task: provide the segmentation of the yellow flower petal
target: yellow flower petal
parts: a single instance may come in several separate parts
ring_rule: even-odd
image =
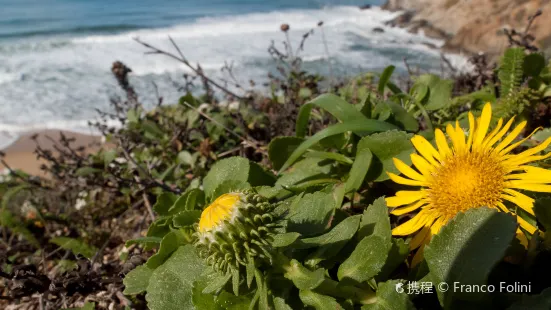
[[[504,119],[500,118],[496,126],[492,131],[490,134],[488,134],[484,140],[481,145],[481,149],[486,149],[492,146],[493,145],[489,145],[489,143],[494,137],[501,128],[501,127],[503,124],[503,120]]]
[[[534,134],[539,130],[542,128],[540,127],[539,127],[534,130],[529,135],[517,142],[511,145],[498,153],[502,156],[513,150],[519,146],[527,140]],[[525,156],[532,155],[541,151],[547,147],[548,146],[542,147],[544,148],[539,149],[540,146],[532,148],[528,150],[517,155],[511,155],[514,156]]]
[[[430,233],[430,226],[426,225],[416,234],[414,236],[411,240],[409,244],[409,247],[410,251],[415,249],[421,246],[429,233]]]
[[[473,148],[479,148],[479,147],[483,141],[487,133],[490,124],[492,111],[491,110],[491,105],[490,103],[486,103],[483,109],[481,116],[479,120],[479,126],[476,130],[476,132],[473,143]]]
[[[387,174],[392,181],[399,184],[415,186],[423,186],[427,184],[426,182],[422,181],[413,180],[405,178],[404,178],[393,173],[388,173],[387,171]]]
[[[523,130],[527,123],[526,121],[523,121],[501,142],[494,148],[494,152],[499,154],[499,152],[509,145],[521,132]]]
[[[414,180],[421,181],[426,181],[426,178],[422,175],[420,174],[400,160],[396,158],[392,158],[395,166],[401,173],[410,178]]]
[[[411,234],[417,231],[426,225],[431,225],[434,220],[434,214],[428,214],[423,210],[417,214],[414,218],[404,223],[397,227],[392,230],[392,234],[395,235],[403,236]]]
[[[503,191],[510,195],[506,195],[505,194],[501,195],[501,199],[502,198],[509,201],[514,203],[525,211],[531,214],[531,215],[535,215],[533,208],[534,201],[535,200],[525,195],[513,190],[509,189],[503,189],[505,190]]]
[[[411,154],[410,156],[413,164],[421,173],[421,174],[425,176],[425,178],[431,176],[431,173],[434,168],[423,158],[420,155],[416,154]]]
[[[469,125],[469,131],[466,148],[469,149],[473,146],[473,138],[475,135],[476,121],[472,113],[470,112],[468,113]]]
[[[494,137],[489,140],[486,146],[486,147],[490,147],[492,146],[500,140],[507,132],[512,125],[514,121],[515,117],[513,116],[506,124]]]
[[[446,138],[444,134],[440,129],[436,129],[435,132],[435,138],[438,149],[441,155],[441,159],[447,157],[450,153],[451,155],[451,151],[447,142]]]
[[[517,221],[521,228],[526,229],[524,230],[528,231],[532,236],[537,229],[537,228],[523,219],[519,216],[517,216]]]
[[[432,145],[431,143],[426,140],[423,136],[417,135],[410,140],[419,153],[429,162],[433,165],[439,165],[439,164],[436,160],[440,160],[440,155]]]
[[[416,202],[408,206],[397,208],[391,211],[390,213],[394,215],[399,216],[408,213],[412,212],[418,209],[427,203],[426,200],[422,200],[417,202]]]

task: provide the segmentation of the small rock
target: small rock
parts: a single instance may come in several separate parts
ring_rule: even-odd
[[[372,32],[377,33],[383,33],[385,32],[383,28],[379,27],[376,27],[372,29]]]
[[[360,5],[360,10],[364,10],[371,9],[372,5],[368,4],[365,5],[361,6]]]

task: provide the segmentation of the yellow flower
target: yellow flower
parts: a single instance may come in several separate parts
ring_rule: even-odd
[[[539,155],[551,142],[551,137],[539,145],[517,154],[510,153],[539,129],[520,141],[512,143],[526,125],[525,120],[514,128],[510,134],[505,136],[514,121],[514,117],[503,126],[503,120],[499,119],[497,126],[488,134],[492,112],[490,104],[486,104],[478,120],[469,112],[469,130],[467,134],[460,127],[457,121],[455,126],[447,125],[446,131],[451,141],[451,148],[440,128],[435,130],[436,149],[424,137],[417,135],[410,139],[418,153],[411,154],[411,160],[416,170],[394,157],[394,165],[405,177],[390,173],[389,177],[398,184],[421,187],[415,190],[398,191],[394,197],[386,198],[387,206],[396,207],[391,213],[397,215],[401,215],[420,210],[413,218],[393,229],[393,235],[404,236],[415,234],[410,243],[410,250],[421,247],[413,261],[413,265],[419,262],[422,256],[422,249],[441,228],[459,212],[485,206],[509,213],[511,212],[505,203],[512,203],[533,216],[533,206],[534,200],[518,190],[526,190],[540,192],[551,192],[551,171],[526,164],[548,158],[551,154]],[[516,218],[521,228],[531,234],[537,231],[535,227],[517,215]],[[519,228],[516,235],[526,244],[526,238]]]
[[[199,232],[204,233],[211,231],[215,229],[226,220],[230,220],[232,217],[239,201],[240,201],[241,197],[240,193],[229,193],[223,195],[219,197],[206,208],[202,212],[199,222]]]

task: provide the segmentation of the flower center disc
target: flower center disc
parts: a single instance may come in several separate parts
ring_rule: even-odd
[[[500,200],[500,195],[504,187],[504,178],[506,171],[490,153],[474,152],[467,152],[460,154],[455,154],[447,158],[441,167],[436,169],[429,187],[431,205],[443,215],[453,217],[458,212],[482,206],[495,207]]]

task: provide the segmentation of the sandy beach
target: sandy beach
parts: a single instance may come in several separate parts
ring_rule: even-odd
[[[45,177],[40,169],[40,165],[46,162],[42,160],[38,160],[34,151],[36,147],[36,143],[31,137],[36,134],[38,134],[36,141],[45,149],[49,149],[55,152],[54,146],[54,142],[58,140],[62,131],[68,137],[75,138],[74,147],[85,146],[89,152],[99,149],[101,142],[101,136],[88,135],[66,131],[54,130],[47,130],[39,132],[32,132],[24,134],[15,142],[2,150],[6,154],[4,158],[5,162],[13,169],[20,169],[30,174]],[[6,167],[0,162],[0,169],[4,170]],[[48,139],[48,137],[52,138],[54,141]]]

